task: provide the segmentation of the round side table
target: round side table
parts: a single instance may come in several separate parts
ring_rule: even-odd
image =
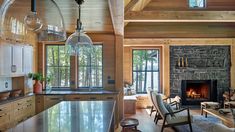
[[[123,132],[125,128],[134,128],[134,130],[137,130],[137,126],[139,125],[139,121],[137,119],[133,118],[127,118],[123,119],[120,123],[121,127],[122,125],[122,130]]]

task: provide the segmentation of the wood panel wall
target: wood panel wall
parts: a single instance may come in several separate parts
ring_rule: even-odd
[[[231,63],[232,61],[231,68],[231,87],[235,89],[235,57],[234,59],[235,51],[235,40],[234,38],[228,39],[230,38],[225,39],[221,38],[204,38],[206,39],[200,38],[188,38],[182,39],[184,38],[176,39],[152,39],[144,38],[146,39],[137,38],[134,38],[130,39],[124,39],[124,43],[125,49],[124,56],[125,60],[128,60],[128,57],[130,57],[127,52],[129,48],[139,46],[146,47],[161,46],[162,48],[162,56],[163,54],[162,61],[162,83],[163,93],[167,95],[169,95],[170,91],[170,65],[170,55],[169,46],[174,45],[230,45],[231,47]],[[126,74],[124,74],[124,81],[128,81],[130,80],[130,76]],[[128,67],[129,66],[128,62],[129,61],[124,61],[124,67]]]
[[[125,28],[125,38],[234,38],[235,36],[235,23],[129,23]]]
[[[188,2],[188,0],[169,0],[153,0],[143,9],[146,10],[192,10],[194,9],[189,9]],[[206,6],[207,8],[202,10],[235,10],[235,5],[234,0],[206,0]]]

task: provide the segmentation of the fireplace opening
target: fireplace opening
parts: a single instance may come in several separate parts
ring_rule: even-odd
[[[182,88],[181,86],[182,92],[182,104],[185,105],[198,105],[203,101],[216,101],[217,95],[217,91],[216,82],[217,84],[216,80],[182,80]]]

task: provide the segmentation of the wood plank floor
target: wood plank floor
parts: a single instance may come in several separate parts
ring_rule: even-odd
[[[135,118],[139,120],[138,130],[140,130],[142,132],[159,132],[161,131],[161,127],[163,122],[162,120],[159,120],[158,124],[156,125],[153,120],[154,120],[155,113],[154,112],[150,118],[149,113],[149,109],[137,109],[136,114],[134,115],[125,115],[125,117],[130,117]],[[200,109],[191,109],[190,111],[192,115],[199,114],[200,114]],[[164,132],[175,132],[175,130],[171,128],[166,128],[165,127]],[[115,130],[115,132],[121,132],[121,126],[119,126],[118,129]]]

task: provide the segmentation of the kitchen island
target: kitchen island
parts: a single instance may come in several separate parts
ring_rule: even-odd
[[[12,128],[7,131],[11,132],[113,132],[114,130],[114,117],[115,101],[63,101],[46,110],[34,116]]]

